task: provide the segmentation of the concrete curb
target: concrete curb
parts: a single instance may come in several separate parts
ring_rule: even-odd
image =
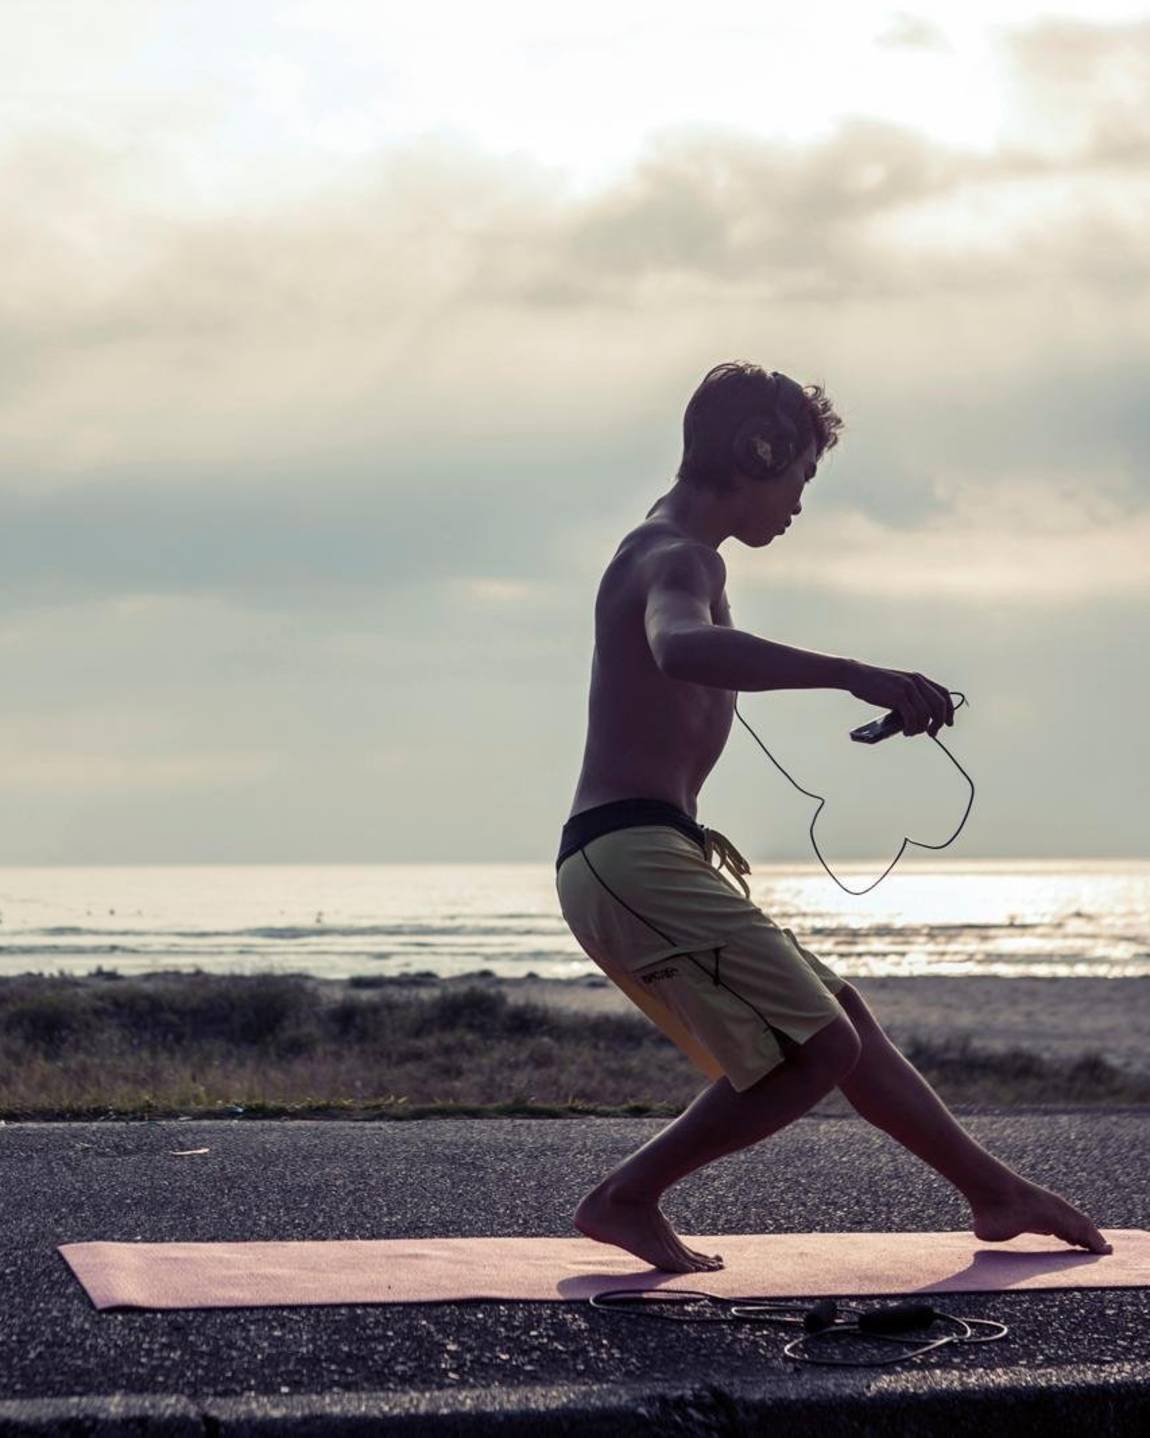
[[[935,1426],[984,1438],[989,1423],[1042,1432],[1057,1425],[1060,1434],[1123,1435],[1150,1431],[1150,1361],[972,1371],[919,1368],[904,1371],[808,1369],[765,1376],[759,1383],[698,1384],[673,1390],[637,1384],[481,1388],[400,1393],[385,1392],[201,1397],[135,1394],[0,1401],[0,1435],[173,1435],[298,1435],[392,1432],[438,1438],[494,1434],[527,1438],[542,1431],[571,1438],[612,1438],[620,1432],[728,1438],[775,1430],[779,1421],[816,1423],[820,1436],[933,1431]]]

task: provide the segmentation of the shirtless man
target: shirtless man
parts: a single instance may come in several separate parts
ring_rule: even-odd
[[[695,1271],[722,1267],[722,1258],[689,1248],[675,1233],[658,1204],[664,1191],[688,1173],[771,1135],[805,1112],[837,1085],[857,1111],[951,1181],[970,1204],[973,1232],[982,1240],[1005,1240],[1024,1232],[1050,1234],[1099,1254],[1112,1251],[1090,1218],[1055,1193],[1024,1178],[979,1146],[885,1033],[859,992],[750,901],[745,860],[725,836],[696,822],[698,794],[729,738],[736,693],[799,688],[841,688],[869,704],[899,711],[907,736],[954,723],[947,688],[923,676],[778,644],[732,627],[719,544],[732,537],[755,549],[773,543],[801,512],[801,495],[842,424],[822,390],[746,363],[716,365],[700,383],[684,415],[684,456],[674,485],[620,543],[598,587],[587,746],[556,863],[556,886],[565,920],[586,952],[713,1080],[680,1115],[604,1178],[578,1203],[573,1226],[592,1239],[621,1247],[662,1270]],[[728,866],[742,894],[719,871]]]

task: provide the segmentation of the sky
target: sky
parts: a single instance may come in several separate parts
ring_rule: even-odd
[[[715,0],[697,11],[651,3],[401,5],[379,0],[5,0],[0,10],[0,581],[0,864],[553,861],[582,763],[597,581],[621,538],[675,482],[686,400],[714,363],[743,358],[826,387],[845,423],[785,539],[758,550],[724,543],[733,624],[775,641],[927,674],[969,700],[940,738],[977,785],[973,811],[945,858],[1148,857],[1150,513],[1150,4],[808,4],[794,9]],[[842,691],[742,694],[738,711],[801,786],[827,798],[815,834],[827,860],[889,862],[904,835],[938,845],[958,826],[970,790],[929,737],[855,746],[847,732],[877,712]],[[697,809],[755,862],[808,860],[814,801],[793,790],[738,721]]]

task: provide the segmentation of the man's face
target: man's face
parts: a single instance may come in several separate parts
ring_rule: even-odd
[[[783,471],[767,480],[743,479],[745,506],[744,517],[736,536],[743,542],[753,547],[761,547],[777,538],[801,511],[801,500],[804,488],[816,471],[815,444],[813,440],[799,457]]]

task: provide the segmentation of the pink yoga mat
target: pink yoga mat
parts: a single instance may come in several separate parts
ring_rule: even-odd
[[[724,1256],[724,1270],[676,1275],[660,1271],[618,1249],[578,1236],[187,1243],[81,1242],[58,1247],[97,1308],[125,1307],[162,1309],[455,1301],[465,1299],[585,1300],[593,1293],[619,1288],[694,1289],[719,1297],[804,1297],[1086,1287],[1138,1287],[1150,1285],[1150,1230],[1102,1229],[1114,1252],[1098,1256],[1044,1236],[1022,1235],[1003,1243],[984,1243],[967,1231],[682,1235],[688,1245]]]

